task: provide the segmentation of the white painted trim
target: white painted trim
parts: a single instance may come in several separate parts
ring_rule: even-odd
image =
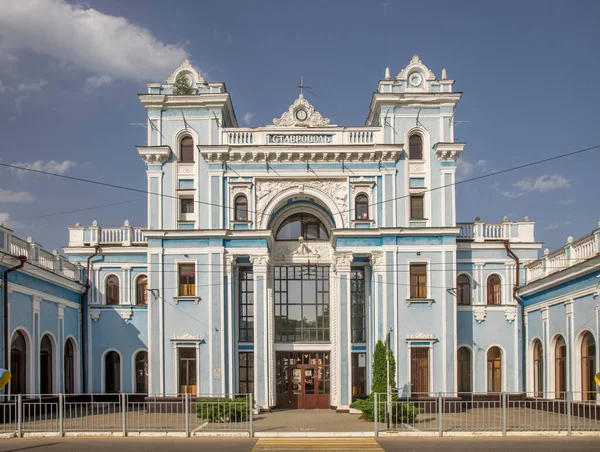
[[[208,279],[209,283],[208,290],[208,314],[209,318],[208,325],[208,335],[209,369],[209,390],[210,394],[214,394],[214,385],[213,370],[214,366],[213,357],[213,351],[214,347],[213,340],[213,333],[214,329],[213,318],[213,288],[212,279],[213,275],[212,254],[208,253]],[[198,276],[198,266],[196,260],[195,265],[196,280],[199,281]],[[196,284],[196,296],[198,292],[198,284]]]
[[[542,367],[544,374],[546,373],[547,362],[546,357],[547,352],[544,347],[544,343],[541,336],[537,335],[530,339],[529,340],[527,350],[527,361],[531,367],[530,372],[527,372],[527,383],[528,387],[524,391],[530,396],[535,397],[535,377],[534,372],[535,368],[534,364],[535,356],[535,349],[536,341],[540,342],[542,349]],[[545,375],[542,374],[542,379],[541,383],[542,387],[542,394],[545,394],[546,390],[545,385]]]
[[[573,383],[571,387],[574,392],[574,400],[582,400],[583,393],[582,382],[582,348],[583,338],[586,333],[590,333],[594,341],[596,348],[598,343],[595,335],[593,331],[590,327],[584,327],[579,330],[574,339],[575,345],[574,350]]]
[[[48,335],[51,341],[52,353],[52,367],[51,371],[52,375],[52,393],[55,394],[60,392],[59,382],[60,380],[60,374],[59,365],[62,360],[59,360],[59,356],[60,350],[54,333],[49,330],[46,330],[39,335],[37,352],[38,368],[38,375],[37,375],[40,386],[41,384],[41,343],[44,336]]]
[[[569,344],[566,339],[566,335],[560,332],[556,332],[552,337],[550,341],[550,346],[548,352],[548,362],[547,367],[549,371],[548,390],[548,397],[554,398],[558,398],[556,392],[556,346],[559,338],[563,338],[568,351]],[[565,382],[565,387],[568,391],[568,371],[566,376],[567,382]],[[568,360],[568,354],[565,358],[567,369],[569,365]],[[550,368],[552,370],[550,373]]]
[[[506,380],[507,376],[506,361],[506,352],[503,346],[497,343],[492,343],[486,348],[485,353],[485,393],[490,393],[488,386],[488,368],[487,364],[488,360],[488,354],[491,348],[496,347],[500,349],[501,367],[501,385],[500,392],[506,391],[507,386],[507,382]]]
[[[455,361],[456,371],[456,391],[458,394],[458,350],[463,347],[469,350],[470,356],[471,369],[470,382],[470,386],[471,392],[475,392],[476,372],[476,358],[472,346],[465,343],[462,343],[457,346],[456,351],[456,357]],[[486,357],[486,368],[487,366],[487,355]]]
[[[566,294],[525,307],[525,312],[529,313],[551,307],[555,305],[562,304],[571,300],[576,300],[585,296],[595,294],[597,291],[597,286],[595,285],[593,286],[587,287],[574,292],[570,292]]]
[[[108,348],[102,353],[101,358],[101,391],[103,394],[106,393],[106,365],[105,360],[106,356],[109,352],[114,351],[119,355],[119,361],[120,383],[120,392],[123,393],[123,359],[122,355],[120,351],[114,348]]]
[[[45,301],[51,302],[63,306],[75,309],[78,311],[81,311],[81,307],[79,303],[68,300],[33,289],[18,284],[10,281],[10,290],[31,296],[37,296],[41,298]]]
[[[148,351],[146,347],[141,347],[133,351],[131,358],[131,393],[137,393],[136,380],[136,357],[139,352],[147,352],[147,365],[149,371],[149,355]],[[148,392],[150,392],[149,381],[149,374],[146,385]]]
[[[107,281],[110,276],[114,276],[118,279],[119,288],[118,295],[119,293],[119,298],[117,306],[119,306],[124,303],[122,303],[122,293],[123,287],[122,280],[116,272],[109,272],[102,278],[102,283],[98,290],[101,296],[103,305],[107,305]]]
[[[26,384],[26,391],[29,395],[35,393],[34,386],[35,377],[34,372],[34,352],[32,338],[25,326],[17,325],[12,331],[10,338],[10,342],[9,347],[12,347],[12,343],[14,339],[14,334],[18,331],[22,333],[25,340],[26,346],[25,362],[26,366],[25,372],[28,377]],[[11,360],[9,358],[9,363],[7,363],[7,369],[10,371]],[[13,392],[11,387],[9,392]]]
[[[74,376],[74,394],[81,393],[81,376],[80,349],[76,339],[71,333],[65,337],[63,344],[63,357],[62,361],[64,370],[64,350],[65,350],[67,341],[71,340],[73,345],[74,355],[74,370],[73,368]],[[63,370],[63,379],[62,392],[64,392],[65,386],[65,376]]]

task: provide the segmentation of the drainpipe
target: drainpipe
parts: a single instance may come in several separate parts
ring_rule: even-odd
[[[96,245],[94,249],[94,253],[87,258],[87,266],[85,290],[81,297],[81,310],[82,308],[81,327],[82,334],[81,341],[81,352],[82,386],[82,393],[87,393],[86,389],[87,385],[85,357],[87,330],[86,332],[87,318],[87,297],[90,287],[90,267],[91,259],[98,255],[100,252],[100,246]]]
[[[526,361],[526,352],[527,346],[526,342],[525,321],[525,310],[523,301],[517,294],[520,283],[519,276],[519,259],[515,253],[511,249],[508,240],[504,240],[504,246],[508,254],[516,262],[515,279],[515,283],[513,287],[513,298],[519,305],[521,309],[521,350],[522,380],[522,391],[526,393],[526,375],[525,371]]]
[[[9,368],[10,364],[9,363],[10,334],[8,330],[8,274],[21,268],[22,268],[27,261],[28,257],[22,255],[18,257],[20,263],[13,267],[9,268],[3,272],[3,321],[5,336],[4,340],[5,344],[5,352],[4,356],[5,362],[5,368]]]

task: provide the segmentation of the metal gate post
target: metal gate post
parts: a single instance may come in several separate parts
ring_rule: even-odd
[[[443,425],[442,421],[443,413],[443,396],[442,392],[438,392],[438,422],[439,436],[442,437],[443,435]]]
[[[572,392],[567,390],[566,395],[566,403],[567,425],[567,435],[570,436],[572,435]]]
[[[19,438],[23,438],[22,429],[22,419],[23,415],[22,410],[22,394],[18,394],[17,399],[17,434]]]
[[[502,392],[501,395],[502,418],[502,436],[507,436],[507,396],[506,392]]]
[[[121,402],[122,422],[122,431],[123,437],[126,437],[126,417],[127,405],[126,394],[121,394],[121,398],[120,396]]]
[[[378,394],[379,393],[375,392],[374,397],[374,436],[377,437],[379,436],[378,427],[378,399]]]
[[[64,437],[64,415],[63,411],[64,399],[64,394],[59,394],[59,399],[58,403],[59,407],[59,431],[60,437]]]
[[[253,435],[253,410],[252,401],[253,395],[251,394],[247,394],[247,404],[249,412],[249,434],[252,439]]]
[[[185,425],[185,429],[186,437],[190,438],[189,421],[189,403],[190,405],[189,398],[189,394],[185,392],[184,397],[184,405]]]

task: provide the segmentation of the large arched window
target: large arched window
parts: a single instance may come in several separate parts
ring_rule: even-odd
[[[245,195],[240,195],[235,198],[235,221],[247,221],[248,217],[248,201]]]
[[[13,336],[11,344],[11,356],[10,369],[11,375],[10,390],[11,394],[25,394],[27,391],[27,347],[24,335],[18,330]]]
[[[589,331],[583,335],[581,346],[581,378],[582,400],[595,400],[596,396],[596,386],[594,378],[596,373],[596,367],[595,360],[596,352],[595,339]]]
[[[310,214],[302,213],[292,215],[285,220],[279,228],[276,237],[277,240],[297,240],[301,237],[306,240],[324,240],[328,239],[328,235],[327,230],[322,222],[315,216]]]
[[[190,137],[184,137],[180,143],[180,161],[183,163],[194,163],[194,152],[193,139]]]
[[[488,350],[487,357],[487,389],[488,393],[497,393],[502,391],[502,355],[499,347],[492,347]]]
[[[105,392],[110,394],[115,393],[119,393],[121,388],[120,385],[121,373],[120,364],[120,358],[119,354],[115,351],[109,351],[105,356]]]
[[[365,194],[361,194],[357,195],[355,199],[355,220],[369,220],[368,205],[368,198]]]
[[[135,393],[148,393],[148,353],[145,351],[139,351],[135,357]]]
[[[106,280],[105,294],[106,298],[106,305],[119,305],[120,296],[119,295],[120,290],[118,277],[115,275],[110,275]]]
[[[543,397],[543,381],[544,369],[543,350],[541,341],[539,339],[535,339],[533,346],[533,387],[534,397]]]
[[[423,160],[423,152],[422,139],[420,135],[415,134],[410,136],[409,141],[409,160]]]
[[[471,351],[466,347],[459,347],[457,354],[457,370],[458,388],[458,392],[472,392],[471,375]]]
[[[458,305],[471,305],[471,287],[470,278],[464,274],[457,277],[457,299]]]
[[[40,394],[52,394],[53,390],[53,351],[52,342],[47,334],[43,336],[40,345]]]
[[[555,398],[564,399],[566,391],[566,374],[567,370],[566,366],[567,352],[566,342],[562,336],[559,336],[556,341],[555,348]]]
[[[140,275],[136,281],[136,305],[144,306],[148,304],[147,275]]]
[[[75,357],[73,341],[70,338],[66,340],[64,348],[64,386],[65,384],[64,393],[71,394],[75,393],[75,370],[74,359]]]
[[[501,281],[499,276],[495,274],[491,274],[487,279],[487,305],[501,305]]]

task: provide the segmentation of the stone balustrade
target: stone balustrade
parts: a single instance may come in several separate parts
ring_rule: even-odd
[[[547,249],[544,250],[544,254],[541,258],[529,263],[526,267],[527,269],[527,281],[530,282],[542,278],[551,274],[578,264],[583,261],[598,255],[600,250],[600,223],[599,228],[587,235],[575,241],[572,236],[568,237],[567,242],[564,246],[552,252]]]
[[[297,131],[297,135],[310,134],[320,135],[329,137],[327,143],[335,145],[354,145],[377,144],[383,144],[383,127],[349,127],[344,129],[336,128],[320,128],[317,130],[301,130]],[[221,144],[225,145],[240,146],[259,146],[273,144],[271,137],[280,133],[287,134],[291,132],[287,129],[283,130],[278,128],[260,129],[247,128],[247,129],[235,128],[237,129],[224,129],[222,132]],[[323,144],[317,141],[307,143],[301,142],[295,144]]]
[[[25,240],[13,235],[13,231],[5,227],[0,223],[0,251],[16,257],[23,256],[27,257],[27,262],[34,266],[42,268],[72,280],[83,283],[84,274],[83,267],[77,263],[70,262],[66,257],[59,254],[57,250],[50,252],[46,251],[30,237]]]
[[[121,227],[103,228],[99,226],[95,219],[90,226],[82,226],[78,223],[73,227],[69,227],[69,247],[75,247],[94,246],[98,245],[105,246],[147,246],[147,240],[143,233],[143,228],[135,228],[130,225],[127,219]]]
[[[499,223],[488,223],[480,221],[478,217],[474,223],[457,223],[457,226],[460,230],[457,240],[470,240],[476,242],[499,241],[508,240],[514,243],[529,243],[534,242],[534,227],[535,223],[531,221],[526,217],[524,221],[509,221],[507,217],[504,217],[503,221]]]

